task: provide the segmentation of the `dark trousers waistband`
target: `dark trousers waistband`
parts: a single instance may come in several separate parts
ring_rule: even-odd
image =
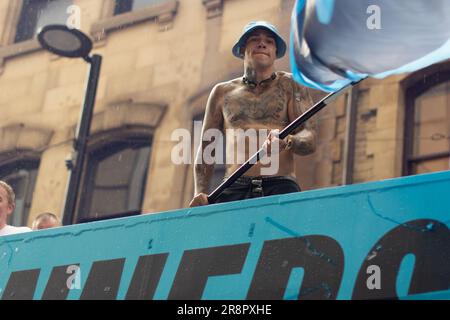
[[[254,177],[244,176],[239,178],[230,186],[224,190],[215,203],[234,201],[259,197],[283,194],[302,191],[296,180],[291,176],[256,176]]]

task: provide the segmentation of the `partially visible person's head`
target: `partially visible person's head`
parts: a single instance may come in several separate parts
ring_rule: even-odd
[[[0,228],[3,228],[6,224],[8,216],[13,213],[15,206],[15,194],[11,186],[7,183],[1,180],[0,181]]]
[[[52,228],[61,226],[61,223],[59,219],[55,214],[47,212],[38,215],[33,222],[32,226],[32,230],[38,230]]]

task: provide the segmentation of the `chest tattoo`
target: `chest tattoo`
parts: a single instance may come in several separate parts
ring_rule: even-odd
[[[266,125],[271,125],[275,124],[283,126],[288,123],[287,102],[286,92],[282,85],[277,84],[258,95],[248,91],[240,90],[233,92],[231,92],[224,97],[224,117],[233,127],[243,123],[256,123]]]

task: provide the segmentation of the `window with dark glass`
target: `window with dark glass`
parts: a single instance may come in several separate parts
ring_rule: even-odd
[[[15,43],[34,38],[41,28],[49,24],[65,24],[68,18],[67,9],[69,6],[73,4],[73,0],[24,0],[16,32]]]
[[[447,74],[446,80],[444,74],[432,79],[442,79],[432,86],[423,87],[415,90],[409,98],[409,106],[406,117],[407,121],[406,144],[407,142],[406,155],[406,167],[405,174],[417,174],[437,171],[450,170],[450,75]],[[423,86],[427,84],[427,80],[425,78]]]
[[[115,5],[114,15],[116,15],[131,11],[140,9],[145,7],[148,6],[156,4],[161,3],[168,0],[116,0]]]
[[[28,221],[29,213],[30,209],[38,171],[39,161],[18,161],[0,168],[0,180],[6,181],[14,190],[16,198],[16,206],[13,214],[9,216],[7,222],[9,225],[20,226],[26,226]]]
[[[104,219],[114,217],[133,215],[141,213],[141,208],[144,195],[147,173],[151,151],[151,145],[148,139],[128,139],[124,141],[112,143],[100,149],[89,153],[87,164],[87,170],[81,195],[78,218],[78,222]]]

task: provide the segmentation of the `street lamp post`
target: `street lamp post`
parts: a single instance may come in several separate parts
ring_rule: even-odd
[[[85,34],[80,31],[75,29],[71,29],[64,25],[47,25],[38,33],[38,39],[42,47],[53,53],[63,57],[76,58],[82,58],[90,64],[88,79],[86,86],[85,95],[74,140],[74,156],[67,164],[69,171],[69,181],[67,185],[66,192],[63,216],[63,225],[71,224],[75,209],[79,191],[79,187],[82,175],[88,137],[92,118],[102,59],[100,55],[95,54],[88,56],[92,48],[92,41]]]

